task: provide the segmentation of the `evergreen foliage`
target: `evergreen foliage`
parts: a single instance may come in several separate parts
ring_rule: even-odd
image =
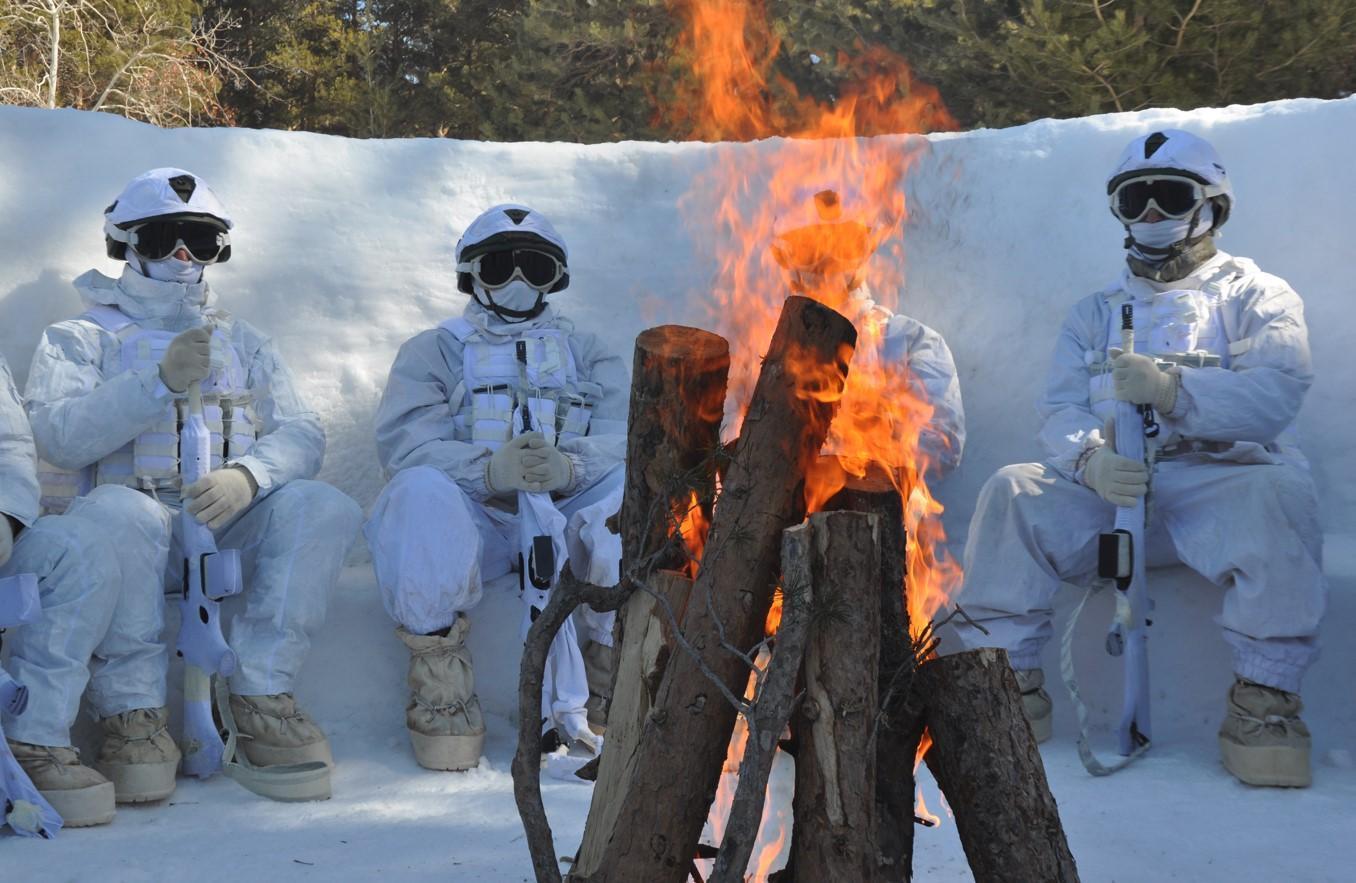
[[[0,4],[0,102],[104,109],[164,124],[219,122],[372,137],[445,136],[486,140],[601,141],[692,137],[691,120],[665,110],[692,85],[688,62],[674,47],[688,0],[7,0]],[[919,78],[936,86],[961,127],[1011,125],[1035,119],[1161,106],[1198,107],[1302,96],[1341,97],[1356,82],[1356,0],[815,0],[748,0],[768,15],[777,54],[770,68],[774,107],[799,95],[831,103],[872,52],[882,49],[906,57]],[[44,9],[63,9],[62,53],[54,72]],[[212,40],[184,39],[214,29]]]

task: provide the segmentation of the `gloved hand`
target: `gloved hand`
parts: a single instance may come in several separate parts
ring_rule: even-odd
[[[211,334],[207,328],[197,327],[182,332],[172,340],[159,365],[160,377],[168,388],[177,393],[183,393],[192,382],[204,380],[211,371]]]
[[[1084,466],[1083,483],[1113,505],[1124,507],[1134,506],[1138,500],[1146,494],[1148,489],[1148,471],[1144,463],[1116,454],[1112,442],[1114,438],[1114,423],[1109,421],[1106,430],[1107,442],[1095,450]]]
[[[195,519],[214,530],[226,524],[250,504],[258,490],[257,482],[246,468],[238,466],[230,466],[210,472],[200,480],[183,489],[184,504]]]
[[[1168,414],[1175,405],[1180,381],[1179,375],[1160,369],[1152,358],[1138,353],[1124,353],[1116,358],[1112,364],[1113,370],[1114,394],[1116,399],[1133,403],[1151,405],[1161,414]]]
[[[573,480],[573,467],[569,459],[553,445],[546,444],[543,440],[541,445],[533,445],[524,450],[521,460],[524,476],[529,484],[528,490],[551,493],[567,487]]]
[[[0,567],[4,566],[12,555],[14,538],[14,530],[9,516],[0,512]]]
[[[533,482],[525,476],[526,467],[522,460],[529,450],[538,450],[547,446],[544,438],[540,432],[530,432],[516,437],[502,446],[493,453],[487,467],[486,482],[492,494],[501,495],[520,490],[529,491],[537,490]]]

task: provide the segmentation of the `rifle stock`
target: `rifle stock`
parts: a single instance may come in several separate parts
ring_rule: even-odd
[[[19,835],[51,839],[61,828],[64,821],[34,786],[15,758],[0,725],[0,825],[7,824]],[[33,622],[41,615],[38,582],[35,574],[23,573],[0,579],[0,630]],[[14,716],[20,716],[27,708],[28,690],[0,667],[0,710]]]
[[[222,769],[226,744],[213,718],[211,676],[229,677],[236,669],[237,657],[227,644],[221,629],[220,600],[242,590],[239,553],[235,550],[218,551],[211,530],[195,518],[184,505],[179,514],[184,559],[182,592],[179,602],[181,619],[176,653],[185,660],[183,770],[190,776],[206,779]],[[189,386],[187,404],[180,434],[180,472],[183,488],[206,476],[210,470],[211,437],[203,416],[200,382]]]

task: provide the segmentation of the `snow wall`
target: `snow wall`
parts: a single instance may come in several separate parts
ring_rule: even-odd
[[[465,297],[455,290],[452,251],[457,235],[479,211],[498,201],[521,201],[547,213],[570,243],[572,284],[555,302],[584,329],[596,330],[629,361],[635,333],[660,321],[710,325],[704,296],[714,275],[705,231],[688,229],[678,203],[717,148],[703,144],[492,144],[443,140],[362,141],[304,133],[227,129],[164,130],[101,114],[0,107],[0,347],[21,385],[41,328],[82,309],[68,281],[92,266],[116,275],[119,265],[103,256],[102,211],[130,177],[153,166],[178,165],[204,176],[235,216],[233,259],[207,276],[227,308],[273,335],[329,431],[324,477],[369,506],[382,484],[371,434],[373,412],[399,343],[461,310]],[[1121,228],[1105,209],[1104,178],[1127,140],[1153,127],[1183,126],[1214,141],[1230,170],[1238,200],[1220,245],[1289,280],[1305,300],[1317,378],[1303,410],[1301,427],[1318,481],[1327,531],[1356,534],[1356,458],[1349,457],[1349,390],[1356,386],[1356,312],[1348,256],[1356,167],[1348,158],[1356,124],[1356,98],[1337,101],[1300,100],[1199,111],[1156,110],[938,136],[907,179],[912,217],[903,234],[906,282],[896,306],[940,330],[951,344],[960,373],[970,432],[963,467],[941,490],[951,536],[962,537],[977,491],[990,472],[1008,462],[1039,458],[1034,410],[1055,336],[1068,305],[1114,278],[1121,266]],[[718,148],[765,153],[776,141]]]
[[[1200,132],[1219,146],[1239,197],[1221,245],[1290,280],[1306,302],[1317,379],[1300,419],[1321,495],[1333,592],[1323,657],[1306,682],[1307,718],[1315,733],[1315,787],[1302,793],[1247,790],[1219,768],[1214,740],[1228,673],[1228,651],[1209,622],[1220,597],[1197,579],[1189,591],[1159,591],[1154,643],[1155,750],[1150,758],[1112,781],[1089,778],[1076,760],[1070,702],[1056,687],[1056,737],[1042,753],[1084,879],[1349,880],[1350,808],[1356,792],[1350,757],[1356,725],[1350,685],[1356,650],[1344,633],[1356,619],[1356,462],[1350,457],[1356,333],[1351,274],[1344,268],[1356,171],[1348,156],[1356,131],[1356,98],[1194,111],[1150,111],[935,137],[908,181],[913,217],[905,233],[906,281],[896,305],[946,334],[959,366],[970,428],[965,464],[941,489],[951,535],[959,544],[980,485],[999,465],[1039,457],[1033,408],[1058,327],[1069,305],[1119,272],[1121,231],[1106,209],[1103,179],[1128,139],[1155,127],[1179,126]],[[86,112],[0,108],[0,347],[22,385],[41,328],[82,309],[68,281],[90,267],[119,271],[103,254],[100,214],[128,178],[150,167],[179,164],[205,177],[237,219],[232,262],[208,271],[226,306],[274,336],[330,433],[324,476],[368,506],[381,486],[370,426],[390,362],[401,341],[461,310],[451,264],[454,239],[475,214],[492,203],[519,199],[547,213],[571,243],[572,284],[558,305],[627,356],[637,331],[664,321],[708,325],[709,231],[687,229],[678,203],[715,151],[703,144],[483,144],[442,140],[358,141],[310,134],[239,130],[165,130]],[[491,730],[483,766],[474,774],[438,777],[414,766],[403,725],[405,652],[391,636],[366,564],[357,561],[343,576],[297,689],[299,699],[324,725],[340,758],[333,801],[303,807],[259,801],[227,780],[181,781],[174,806],[121,810],[114,825],[64,837],[57,850],[0,843],[0,863],[21,876],[142,880],[151,854],[159,876],[274,879],[372,879],[396,871],[405,879],[522,880],[531,873],[507,773],[514,740],[515,634],[520,614],[511,576],[488,589],[472,634],[478,688]],[[1105,596],[1091,602],[1075,648],[1102,749],[1119,706],[1120,673],[1100,648],[1110,603]],[[970,880],[952,824],[919,837],[914,869],[926,880]],[[579,841],[589,790],[546,778],[543,787],[562,855]],[[1065,619],[1075,598],[1066,592],[1056,614]],[[720,148],[768,152],[768,143]]]

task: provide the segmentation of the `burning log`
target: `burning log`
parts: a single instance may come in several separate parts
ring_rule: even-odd
[[[960,838],[976,881],[1078,881],[1078,876],[1036,744],[1022,710],[1020,695],[1005,650],[981,649],[932,660],[919,667],[915,686],[925,706],[925,716],[934,744],[925,759],[953,811]]]
[[[683,570],[692,554],[678,543],[679,525],[694,504],[708,523],[715,495],[715,465],[730,359],[728,343],[720,336],[695,328],[670,325],[648,329],[638,336],[635,347],[628,428],[626,484],[620,518],[623,547],[622,579],[633,577],[644,559],[644,570]]]
[[[744,756],[739,769],[739,781],[731,806],[722,842],[710,879],[711,883],[743,883],[760,825],[769,777],[779,740],[797,703],[796,685],[804,656],[811,610],[815,593],[812,577],[812,526],[807,523],[783,531],[782,554],[783,607],[773,654],[767,666],[754,704]]]
[[[692,569],[693,536],[683,536],[684,526],[709,522],[714,499],[716,459],[730,357],[726,340],[701,329],[669,325],[646,330],[636,338],[628,428],[626,484],[619,523],[623,546],[622,587],[640,581],[646,588],[633,593],[618,615],[615,645],[618,649],[605,750],[599,762],[588,826],[572,872],[572,879],[587,879],[599,866],[632,775],[643,726],[676,643],[672,625],[683,620],[692,583],[689,576],[671,571]]]
[[[570,876],[574,881],[681,881],[687,875],[716,787],[750,667],[748,653],[759,641],[778,573],[781,531],[803,519],[802,477],[824,443],[857,335],[849,320],[805,297],[787,298],[761,370],[724,484],[681,631],[687,646],[671,658],[636,750],[635,771],[619,803],[611,830],[593,830],[599,823],[591,814],[585,837],[607,840],[600,859],[588,872]]]
[[[815,602],[804,668],[806,697],[801,708],[794,805],[795,824],[788,875],[781,878],[802,881],[852,880],[865,882],[878,880],[875,739],[879,645],[868,637],[878,634],[880,615],[880,519],[873,515],[845,511],[812,514],[813,546],[809,562]]]
[[[876,818],[881,880],[899,883],[909,880],[914,836],[914,763],[922,727],[916,710],[908,707],[915,665],[905,591],[906,545],[902,496],[892,477],[873,467],[865,476],[843,476],[844,487],[825,505],[825,509],[878,514],[881,542],[879,587],[880,613],[879,697],[876,724]],[[835,456],[822,457],[820,468],[842,471]]]

